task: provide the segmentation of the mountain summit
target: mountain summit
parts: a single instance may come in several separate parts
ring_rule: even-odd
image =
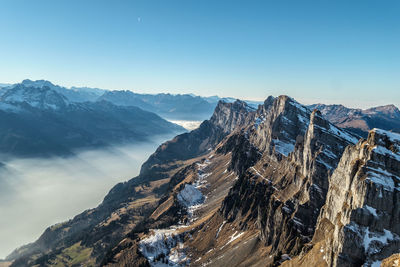
[[[42,109],[60,109],[65,108],[69,104],[66,97],[53,90],[44,82],[41,86],[35,87],[31,85],[27,85],[23,83],[15,86],[4,92],[0,97],[1,102],[13,105],[21,105],[26,104],[32,107]]]

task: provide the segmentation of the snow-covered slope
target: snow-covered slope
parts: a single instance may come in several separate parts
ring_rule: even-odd
[[[66,97],[47,86],[40,87],[36,87],[28,86],[22,84],[18,84],[9,89],[3,93],[0,97],[0,102],[18,107],[25,104],[35,108],[44,109],[61,109],[66,107],[69,103]]]

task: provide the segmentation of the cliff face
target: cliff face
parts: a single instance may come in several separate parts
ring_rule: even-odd
[[[202,123],[199,128],[194,130],[189,133],[185,133],[177,136],[173,139],[161,145],[156,151],[142,166],[141,173],[142,176],[153,176],[159,171],[158,168],[160,164],[173,163],[177,161],[190,159],[206,153],[213,149],[225,137],[231,132],[247,124],[249,119],[254,115],[255,111],[242,101],[238,100],[232,103],[219,102],[210,120],[207,120]]]
[[[327,200],[318,222],[317,229],[313,242],[321,242],[325,248],[323,256],[329,266],[377,266],[383,259],[400,250],[400,186],[400,135],[381,130],[375,129],[369,133],[367,140],[360,141],[357,145],[348,147],[344,153],[337,168],[331,177]]]
[[[258,110],[254,124],[245,129],[242,134],[247,137],[249,143],[248,147],[255,147],[260,155],[258,160],[254,161],[239,177],[239,181],[235,184],[226,198],[221,209],[223,216],[229,221],[235,221],[245,228],[249,225],[255,224],[260,231],[259,236],[265,246],[270,247],[269,254],[275,257],[282,254],[295,255],[300,251],[304,244],[310,241],[314,233],[316,223],[320,209],[324,203],[328,187],[328,176],[335,168],[346,146],[357,141],[356,137],[334,126],[324,119],[318,111],[312,112],[288,97],[283,96],[277,98],[272,102],[267,102]],[[235,146],[233,151],[239,147],[246,146],[245,142]],[[247,153],[251,155],[256,153]]]

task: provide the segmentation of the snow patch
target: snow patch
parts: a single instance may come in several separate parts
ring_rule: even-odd
[[[326,148],[326,149],[323,150],[323,153],[330,158],[335,159],[339,158],[338,157],[338,155],[337,155],[330,150]]]
[[[386,171],[381,169],[377,169],[370,167],[368,167],[368,169],[372,170],[367,172],[367,179],[373,182],[373,183],[381,185],[384,190],[388,191],[393,192],[395,188],[395,185],[390,173]]]
[[[366,204],[363,208],[367,210],[368,212],[376,217],[378,217],[376,210],[376,209],[367,205]]]
[[[225,220],[220,226],[216,234],[216,238],[218,238],[219,234],[226,222]]]
[[[328,131],[329,132],[343,139],[344,139],[350,143],[355,144],[358,142],[358,138],[357,138],[349,133],[343,130],[342,130],[331,124],[329,124],[330,128]]]
[[[291,100],[293,100],[289,103],[294,106],[298,109],[304,112],[304,113],[308,113],[306,114],[310,113],[310,110],[308,109],[304,106],[295,101],[292,97]]]
[[[310,119],[299,114],[297,116],[300,122],[305,125],[308,125],[310,121],[308,120]]]
[[[400,134],[376,128],[372,129],[372,131],[377,133],[381,135],[385,135],[393,142],[400,142]]]
[[[229,244],[240,237],[244,234],[244,232],[238,233],[238,235],[236,230],[235,233],[231,236],[229,241],[225,244],[225,246]]]
[[[287,143],[282,141],[278,139],[273,139],[272,141],[275,147],[275,151],[287,157],[289,154],[290,153],[294,150],[295,144],[291,143]]]
[[[375,232],[371,232],[369,231],[369,227],[366,227],[365,230],[363,241],[364,248],[366,253],[370,252],[371,253],[375,253],[381,250],[376,246],[372,246],[370,245],[374,242],[380,243],[382,247],[383,246],[387,245],[389,241],[394,239],[394,238],[393,234],[389,231],[385,229],[383,230],[383,234]]]
[[[204,197],[203,195],[194,185],[190,184],[185,184],[185,185],[184,189],[179,192],[177,196],[178,199],[181,204],[188,208],[202,203],[204,201]]]
[[[400,155],[398,153],[394,153],[394,152],[384,147],[380,146],[375,146],[373,149],[374,152],[383,155],[388,156],[396,160],[396,161],[400,161]]]
[[[146,238],[140,241],[139,245],[139,249],[142,254],[147,258],[151,266],[155,267],[168,266],[185,266],[190,262],[186,255],[184,247],[179,235],[175,235],[175,229],[159,229],[157,230],[153,230],[153,234]]]

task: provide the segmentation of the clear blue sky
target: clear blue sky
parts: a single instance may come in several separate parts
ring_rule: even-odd
[[[363,107],[391,103],[400,106],[400,1],[373,1],[367,0],[333,1],[322,0],[310,1],[253,1],[159,0],[128,1],[116,0],[103,1],[75,0],[1,0],[0,33],[0,82],[18,82],[25,78],[49,80],[57,84],[68,86],[87,86],[111,89],[126,89],[150,93],[163,92],[229,96],[251,99],[263,99],[269,95],[287,94],[306,103],[316,102],[341,103],[355,107]]]

